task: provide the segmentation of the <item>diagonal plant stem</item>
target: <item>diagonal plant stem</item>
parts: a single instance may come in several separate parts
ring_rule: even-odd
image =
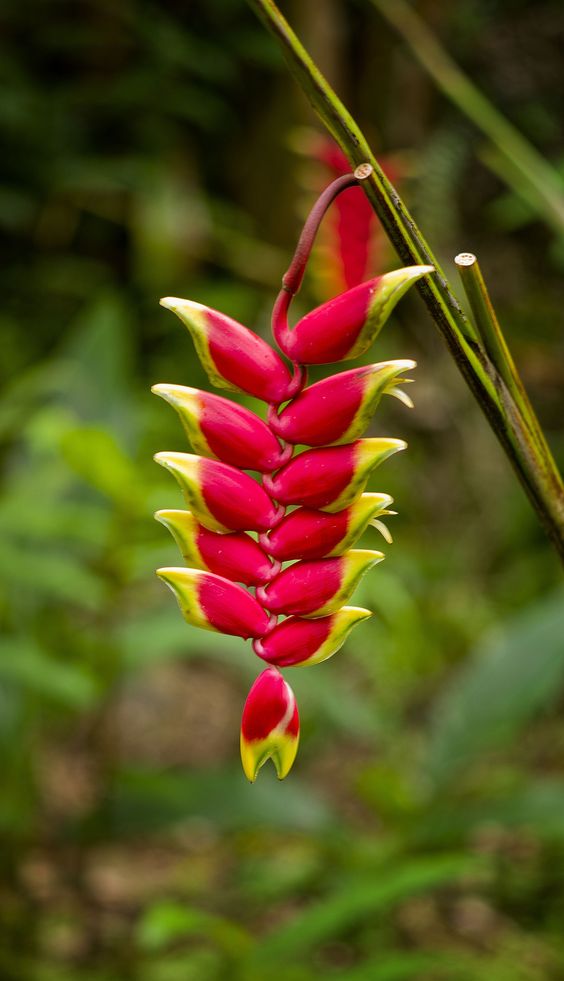
[[[510,122],[494,107],[475,84],[466,76],[441,45],[420,15],[404,0],[372,0],[372,4],[406,41],[416,58],[442,91],[488,138],[495,147],[503,163],[503,179],[512,185],[517,194],[542,215],[545,221],[560,237],[564,231],[564,183],[560,175]]]
[[[353,168],[366,161],[373,167],[372,172],[362,185],[374,209],[402,260],[407,264],[434,265],[437,272],[420,281],[417,286],[437,327],[514,468],[542,523],[564,562],[564,485],[546,442],[541,445],[500,373],[488,355],[475,330],[466,317],[430,248],[394,187],[383,173],[362,132],[328,83],[272,0],[247,0],[280,44],[291,72],[322,121],[348,158]]]

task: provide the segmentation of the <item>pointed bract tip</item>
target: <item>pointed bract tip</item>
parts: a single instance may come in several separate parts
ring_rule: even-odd
[[[366,557],[366,561],[369,561],[369,556],[371,562],[375,564],[385,559],[385,555],[379,551],[375,550],[367,549],[352,549],[348,554],[353,554],[362,558]]]
[[[374,616],[374,612],[365,608],[350,606],[344,606],[337,612],[344,613],[358,621],[368,619]]]
[[[179,396],[185,393],[194,393],[196,390],[189,387],[171,383],[158,383],[151,386],[151,392],[165,398],[169,398],[176,395]]]
[[[172,454],[166,451],[160,451],[153,455],[153,460],[161,466],[167,469],[170,469],[171,462],[171,458]]]
[[[160,451],[153,456],[154,461],[171,473],[178,481],[181,477],[186,480],[193,479],[197,479],[199,470],[198,469],[201,458],[193,454],[178,452],[180,451]]]
[[[413,370],[417,367],[417,362],[412,359],[398,359],[389,363],[397,365],[398,370],[404,371]]]
[[[364,451],[370,454],[374,453],[378,454],[386,452],[388,455],[405,450],[408,445],[406,441],[398,438],[384,437],[367,437],[358,441],[357,445],[359,445],[361,452]]]
[[[198,390],[191,387],[170,383],[159,383],[151,387],[151,392],[162,398],[178,410],[180,409],[196,411],[198,404],[198,398],[201,394]]]
[[[177,313],[181,309],[203,310],[207,308],[199,303],[181,298],[175,297],[164,297],[159,300],[159,304],[165,308]]]
[[[415,265],[410,267],[406,267],[410,272],[414,278],[419,277],[431,273],[435,271],[435,267],[432,265]]]
[[[177,509],[160,509],[154,513],[154,519],[167,527],[176,520],[193,517],[191,512],[187,510]]]
[[[177,308],[179,304],[183,302],[180,298],[172,297],[164,297],[159,299],[159,304],[165,308],[173,311]]]
[[[198,462],[200,458],[196,454],[185,453],[178,451],[160,451],[153,456],[154,461],[165,468],[187,466]]]
[[[412,359],[393,359],[387,361],[377,362],[367,366],[367,370],[371,370],[376,373],[389,371],[389,372],[394,374],[415,369],[417,366],[417,362]]]
[[[175,592],[178,585],[178,580],[181,575],[189,571],[183,567],[163,567],[156,570],[156,576],[163,581]],[[190,572],[194,572],[194,570],[190,570]]]
[[[389,494],[378,492],[365,492],[358,500],[357,504],[361,504],[365,503],[370,505],[375,508],[381,509],[388,508],[393,502],[393,497]]]
[[[425,275],[434,271],[434,267],[429,265],[415,265],[400,268],[384,274],[381,279],[380,283],[387,291],[391,290],[391,294],[394,298],[394,305],[400,297],[406,293],[411,284],[422,278]]]

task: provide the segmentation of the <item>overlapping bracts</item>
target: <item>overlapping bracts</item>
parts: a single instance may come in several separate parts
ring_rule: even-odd
[[[407,446],[400,438],[362,437],[384,393],[412,404],[401,386],[415,363],[407,360],[383,362],[345,371],[305,388],[305,365],[347,360],[367,351],[400,296],[432,267],[418,266],[392,272],[348,291],[306,315],[290,331],[286,319],[291,294],[285,286],[275,305],[272,331],[291,367],[260,337],[227,316],[188,300],[169,298],[160,302],[175,312],[191,332],[198,355],[211,381],[217,386],[252,395],[268,404],[266,420],[223,397],[175,384],[158,384],[152,390],[175,407],[195,453],[163,452],[154,458],[178,480],[189,510],[162,510],[156,516],[170,531],[189,567],[158,569],[158,575],[174,591],[183,615],[190,624],[252,640],[254,653],[269,665],[253,684],[244,707],[241,731],[241,753],[244,772],[252,783],[265,760],[272,759],[280,780],[288,774],[298,749],[299,722],[295,696],[278,669],[316,664],[336,654],[355,625],[372,615],[368,610],[346,605],[362,576],[385,556],[379,551],[352,547],[370,524],[391,540],[380,519],[389,512],[390,495],[364,492],[370,475],[385,459]],[[307,448],[291,458],[297,443]],[[260,483],[246,472],[259,472]]]

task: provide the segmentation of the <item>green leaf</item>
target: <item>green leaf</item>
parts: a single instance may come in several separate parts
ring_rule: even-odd
[[[37,692],[43,699],[52,700],[66,707],[85,709],[95,702],[98,692],[97,686],[91,676],[78,666],[62,662],[48,656],[30,642],[15,637],[12,641],[5,640],[0,645],[0,679],[18,684],[24,689]]]
[[[101,607],[105,593],[104,583],[76,558],[71,555],[37,548],[31,551],[29,544],[25,550],[6,540],[0,547],[0,563],[3,571],[0,578],[6,591],[13,591],[18,604],[23,601],[35,604],[44,599],[69,602],[90,610],[97,610]]]
[[[341,884],[339,890],[304,910],[281,929],[267,936],[257,949],[255,956],[260,963],[296,957],[325,942],[333,941],[346,930],[377,914],[382,914],[408,897],[429,891],[445,883],[455,880],[472,868],[476,868],[476,863],[464,856],[457,855],[425,858],[412,858],[394,867],[372,870],[370,874],[354,877]]]
[[[149,950],[158,950],[174,942],[196,936],[212,940],[215,946],[232,955],[240,954],[246,950],[251,942],[251,938],[240,926],[220,916],[200,910],[177,901],[164,900],[153,905],[146,911],[137,928],[137,938],[140,945]]]
[[[564,605],[562,594],[554,596],[517,617],[509,623],[501,636],[482,643],[445,692],[434,715],[427,759],[427,769],[436,786],[455,777],[484,752],[507,744],[520,728],[539,710],[548,708],[556,699],[564,684]]]
[[[210,923],[215,919],[212,915],[184,904],[173,901],[163,901],[153,905],[146,911],[137,927],[137,939],[141,946],[147,949],[156,950],[163,947],[176,940],[195,934],[206,934]]]
[[[141,501],[141,492],[139,474],[130,459],[119,446],[112,434],[103,429],[90,426],[82,426],[64,433],[61,442],[61,448],[65,460],[76,473],[95,488],[117,503],[134,511],[139,509]]]
[[[490,794],[486,800],[442,804],[429,810],[425,816],[418,819],[416,836],[418,842],[434,845],[451,846],[466,838],[474,828],[494,825],[509,828],[523,828],[547,841],[564,841],[564,781],[545,779],[512,790],[496,797]]]
[[[110,430],[128,439],[133,424],[132,413],[134,402],[131,394],[127,389],[132,370],[131,336],[132,332],[130,308],[118,294],[109,291],[96,294],[96,299],[81,314],[75,323],[62,352],[62,356],[71,362],[74,370],[65,393],[67,398],[82,420],[98,425],[103,424]]]
[[[173,952],[153,958],[145,956],[142,963],[136,969],[135,978],[139,981],[222,981],[226,976],[224,968],[224,959],[220,953],[207,947],[195,947],[189,951]],[[106,981],[122,981],[122,975],[117,976],[114,972]],[[55,981],[62,981],[59,974]],[[84,981],[91,981],[88,977]],[[80,981],[83,981],[82,973]]]
[[[5,497],[0,507],[0,532],[4,535],[8,535],[32,542],[39,547],[56,543],[60,545],[61,541],[70,542],[88,546],[101,544],[107,536],[110,519],[108,512],[104,507],[82,501],[56,500],[46,501],[41,509],[37,507],[37,493],[36,488],[23,487],[19,481],[16,487],[11,487],[9,496]]]
[[[338,971],[330,975],[330,981],[413,981],[421,976],[420,972],[435,972],[430,977],[452,981],[468,977],[467,972],[459,973],[460,964],[453,967],[452,956],[444,952],[406,952],[390,950],[391,951],[380,951],[377,957],[366,960],[363,964],[344,971]],[[448,971],[448,975],[442,973],[440,967],[445,967]]]

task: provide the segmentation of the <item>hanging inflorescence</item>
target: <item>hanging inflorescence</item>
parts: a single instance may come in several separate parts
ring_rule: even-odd
[[[262,764],[271,757],[280,780],[288,774],[298,749],[299,722],[295,697],[279,668],[318,664],[338,651],[354,625],[371,616],[369,610],[346,605],[362,576],[384,557],[381,552],[351,547],[371,523],[388,535],[379,518],[388,513],[392,498],[385,493],[363,493],[370,474],[384,459],[407,446],[403,440],[384,437],[361,438],[383,394],[390,394],[411,405],[403,387],[405,373],[416,366],[412,360],[389,361],[347,370],[306,388],[306,366],[348,360],[366,353],[402,294],[433,267],[415,266],[394,271],[356,286],[305,315],[291,330],[287,322],[289,305],[300,286],[318,225],[335,196],[367,175],[367,165],[331,183],[311,211],[273,311],[273,336],[294,370],[259,336],[225,315],[194,302],[176,298],[162,299],[162,305],[174,311],[191,332],[201,362],[214,386],[254,396],[268,404],[267,420],[221,396],[179,385],[159,384],[152,389],[176,408],[195,453],[161,452],[154,458],[178,480],[189,510],[161,510],[156,516],[173,534],[188,567],[158,569],[158,574],[174,592],[186,621],[197,626],[251,640],[255,654],[270,665],[254,682],[244,706],[241,731],[241,754],[245,775],[253,782]],[[262,474],[262,484],[247,474],[246,469]],[[294,458],[295,445],[309,447]]]

